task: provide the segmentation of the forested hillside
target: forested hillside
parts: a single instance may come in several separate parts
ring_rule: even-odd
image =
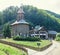
[[[56,19],[60,24],[60,14],[57,14],[53,12],[46,10],[49,14],[53,15],[58,19]]]
[[[60,18],[60,14],[57,14],[53,12],[46,10],[49,14],[53,15],[58,18]]]
[[[60,15],[58,14],[56,14],[52,12],[52,13],[48,11],[41,9],[35,8],[37,7],[29,6],[23,6],[23,7],[25,14],[25,20],[30,23],[31,26],[36,26],[37,25],[44,26],[49,30],[53,30],[60,31],[60,21],[59,23],[60,19]],[[17,12],[19,8],[17,7],[11,6],[7,8],[3,11],[1,12],[0,13],[0,29],[2,26],[3,25],[9,22],[10,24],[15,21],[17,16]]]

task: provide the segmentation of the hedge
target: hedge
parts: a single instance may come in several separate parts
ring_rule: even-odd
[[[26,37],[18,36],[14,36],[13,39],[14,40],[26,41],[40,41],[40,38],[36,37]]]

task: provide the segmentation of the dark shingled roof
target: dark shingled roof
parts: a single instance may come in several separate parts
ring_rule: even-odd
[[[16,21],[10,25],[21,24],[30,24],[23,19],[19,21]]]

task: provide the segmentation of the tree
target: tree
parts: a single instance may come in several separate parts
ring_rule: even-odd
[[[11,6],[9,7],[3,11],[3,13],[4,23],[6,23],[15,19],[16,19],[18,7]]]
[[[55,17],[54,13],[52,16],[50,12],[49,14],[46,10],[40,9],[38,9],[32,6],[23,6],[23,7],[25,14],[25,19],[29,22],[35,26],[38,25],[46,27],[48,30],[54,30],[60,32],[60,21],[59,23],[60,19],[59,18]]]
[[[5,24],[3,30],[3,34],[6,39],[6,37],[10,38],[11,36],[11,29],[9,24]]]
[[[49,11],[49,12],[45,10],[36,8],[37,7],[30,6],[28,5],[26,6],[27,5],[23,6],[23,9],[25,13],[25,19],[29,24],[30,22],[30,30],[32,26],[35,27],[37,25],[43,26],[47,28],[49,30],[54,30],[58,32],[60,32],[60,15],[57,14]],[[12,23],[16,20],[17,14],[17,12],[19,8],[17,7],[11,6],[7,8],[2,12],[0,12],[0,24],[1,26],[0,27],[3,26],[4,26],[4,24],[8,23]],[[2,28],[0,28],[0,29],[1,29]]]
[[[3,14],[4,13],[0,12],[0,25],[4,24],[3,23]]]

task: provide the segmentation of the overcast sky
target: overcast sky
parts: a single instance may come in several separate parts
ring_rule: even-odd
[[[24,5],[32,5],[40,9],[43,9],[52,11],[56,13],[60,14],[60,0],[0,0],[0,11],[4,10],[6,7],[13,6],[20,6],[21,4],[22,2],[23,4]]]

